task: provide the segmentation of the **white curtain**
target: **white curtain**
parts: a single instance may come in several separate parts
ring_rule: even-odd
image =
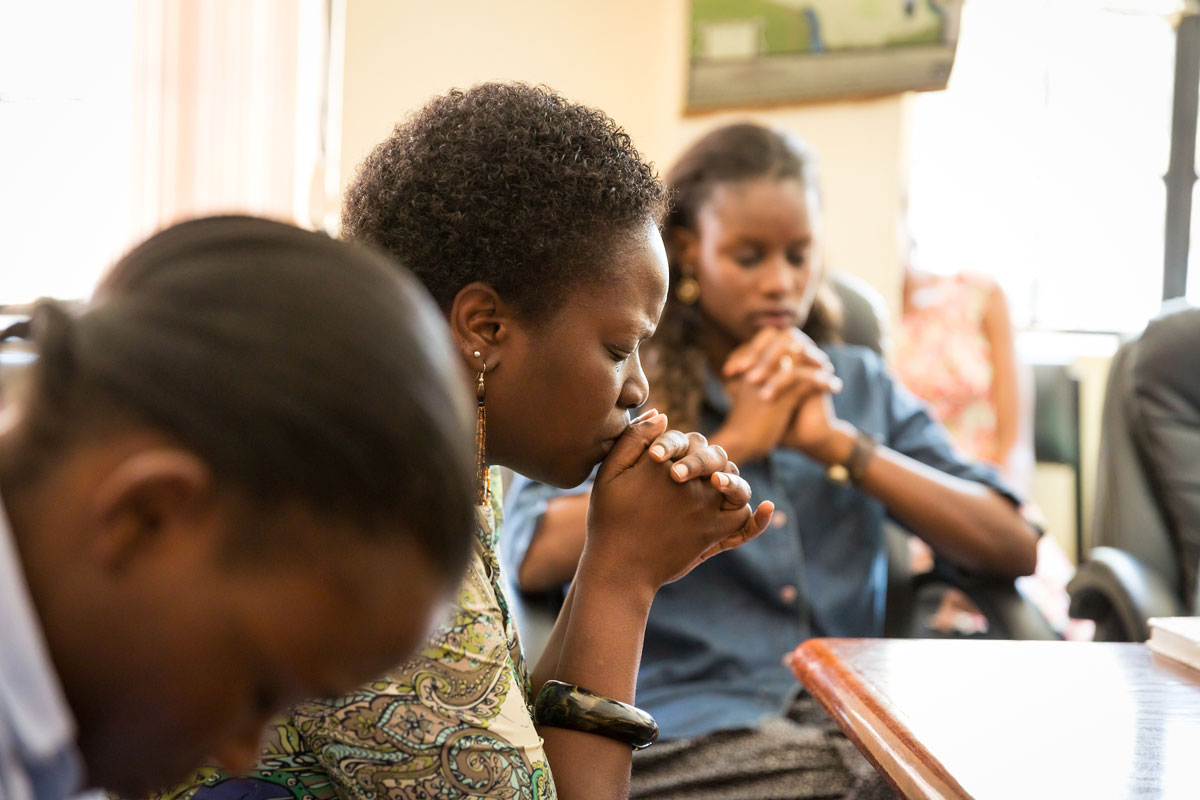
[[[336,190],[326,190],[324,142],[328,123],[327,103],[330,0],[45,0],[0,6],[0,307],[44,297],[83,298],[106,267],[139,239],[174,221],[204,214],[230,212],[259,214],[318,228],[336,215]]]
[[[324,217],[322,142],[327,68],[328,14],[324,0],[171,0],[138,0],[134,44],[134,217],[136,231],[144,233],[182,218],[212,213],[241,212],[269,216],[314,228]]]

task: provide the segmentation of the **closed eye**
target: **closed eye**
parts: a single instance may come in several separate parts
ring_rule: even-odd
[[[762,260],[763,254],[762,249],[755,247],[739,248],[733,255],[734,261],[743,267],[749,268],[755,266]]]
[[[619,363],[623,362],[632,356],[632,352],[626,352],[610,347],[608,349],[611,357],[615,362]]]

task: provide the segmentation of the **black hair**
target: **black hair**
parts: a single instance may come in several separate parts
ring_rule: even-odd
[[[666,194],[651,165],[642,160],[627,133],[602,111],[576,104],[545,87],[513,83],[488,83],[438,96],[401,125],[367,157],[347,191],[342,211],[342,235],[384,250],[410,266],[445,310],[462,287],[476,280],[492,286],[528,320],[537,323],[573,286],[609,277],[603,266],[606,247],[649,221],[660,222]]]
[[[694,142],[679,158],[665,178],[672,202],[663,231],[668,255],[671,289],[656,336],[647,344],[647,369],[652,396],[676,426],[687,428],[697,426],[704,379],[705,357],[696,344],[701,318],[698,306],[681,303],[674,290],[683,276],[672,231],[680,228],[697,233],[697,215],[717,186],[761,179],[795,179],[819,195],[819,180],[815,155],[804,141],[795,135],[751,123],[737,123],[717,128]],[[840,324],[838,299],[824,286],[820,287],[802,330],[819,344],[838,340]]]
[[[147,425],[166,434],[207,462],[217,483],[263,508],[296,501],[319,515],[353,522],[373,536],[398,529],[415,538],[447,573],[458,573],[465,563],[473,533],[473,461],[466,387],[440,313],[411,275],[377,253],[281,223],[245,217],[218,217],[182,223],[155,235],[120,260],[102,280],[92,301],[76,316],[53,301],[39,301],[28,322],[11,326],[4,335],[29,337],[36,351],[8,470],[21,481],[37,481],[73,444],[125,424]]]

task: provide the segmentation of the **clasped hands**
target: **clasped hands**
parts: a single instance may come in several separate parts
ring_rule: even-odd
[[[839,424],[830,397],[843,389],[827,355],[800,330],[767,328],[729,355],[722,371],[733,404],[729,416],[710,442],[701,434],[667,430],[667,417],[652,409],[633,421],[600,467],[593,488],[588,514],[588,533],[579,569],[628,582],[629,588],[656,590],[664,584],[679,579],[712,555],[747,542],[765,530],[775,507],[768,501],[750,509],[751,488],[740,475],[736,462],[761,458],[777,447],[790,447],[830,463]]]
[[[710,444],[701,434],[667,430],[667,417],[653,409],[634,419],[601,465],[594,483],[588,511],[587,537],[579,568],[629,583],[630,589],[654,592],[663,585],[680,578],[711,556],[749,541],[766,529],[775,506],[767,501],[750,508],[751,489],[721,446]]]
[[[797,328],[763,328],[749,341],[732,352],[723,366],[722,374],[732,405],[723,427],[711,438],[724,445],[729,455],[744,463],[762,458],[777,447],[793,448],[825,463],[833,461],[832,449],[837,421],[831,397],[842,390],[842,380],[835,375],[829,357],[806,335]]]

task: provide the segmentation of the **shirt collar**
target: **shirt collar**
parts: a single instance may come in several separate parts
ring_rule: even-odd
[[[15,743],[23,757],[42,762],[69,752],[77,763],[75,742],[76,726],[43,636],[41,625],[29,593],[3,503],[0,497],[0,712],[7,720]]]

